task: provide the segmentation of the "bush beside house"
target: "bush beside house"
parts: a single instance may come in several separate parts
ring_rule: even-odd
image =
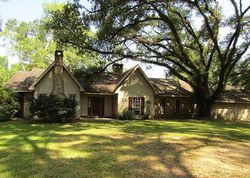
[[[52,122],[67,122],[72,121],[75,117],[77,103],[75,99],[71,98],[61,98],[55,95],[50,95],[48,96],[44,94],[40,95],[36,98],[32,98],[30,107],[30,111],[33,116],[38,118],[43,121]]]
[[[15,92],[10,89],[2,87],[0,87],[0,121],[5,121],[10,120],[14,117],[15,113],[17,113],[19,108],[19,104],[17,100],[18,97],[17,97]]]
[[[135,119],[135,115],[133,115],[131,111],[125,110],[123,110],[121,114],[118,115],[118,119],[121,120],[131,120]]]

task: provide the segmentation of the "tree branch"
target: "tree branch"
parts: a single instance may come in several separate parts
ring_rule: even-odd
[[[183,60],[187,66],[194,70],[198,78],[199,76],[200,78],[200,72],[194,64],[193,66],[193,64],[189,58],[186,52],[185,51],[184,47],[181,41],[180,37],[178,33],[178,30],[176,29],[174,24],[172,20],[156,7],[153,2],[148,1],[144,0],[145,1],[150,5],[153,7],[153,8],[158,14],[161,19],[168,24],[169,27],[174,36],[180,50],[183,56]]]
[[[196,7],[203,18],[205,22],[206,27],[208,31],[213,42],[217,52],[220,60],[222,64],[223,63],[222,56],[223,58],[218,42],[218,37],[217,35],[219,34],[215,34],[212,29],[212,28],[209,23],[209,19],[205,14],[201,8],[198,3],[198,1],[183,0],[189,3],[194,5]]]

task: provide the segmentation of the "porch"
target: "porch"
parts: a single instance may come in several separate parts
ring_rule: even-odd
[[[116,94],[101,94],[83,93],[85,94],[81,94],[81,100],[80,104],[81,110],[81,117],[85,117],[100,118],[112,118],[117,116],[117,105],[118,101],[117,96]]]

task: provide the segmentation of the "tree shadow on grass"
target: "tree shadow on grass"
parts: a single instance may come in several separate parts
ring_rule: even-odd
[[[212,142],[206,138],[195,138],[200,143],[195,145],[192,138],[186,138],[181,143],[177,140],[169,140],[164,137],[164,133],[176,133],[181,132],[201,134],[201,130],[184,123],[180,124],[167,124],[163,122],[158,123],[149,121],[132,122],[123,122],[117,121],[115,122],[88,122],[62,125],[52,124],[40,124],[16,123],[12,122],[1,125],[0,158],[0,176],[11,177],[108,177],[195,177],[190,170],[188,166],[184,164],[182,158],[185,153],[205,147],[214,145],[224,147],[223,143],[214,141]],[[98,134],[92,133],[84,133],[90,129],[101,130],[117,129],[119,132]],[[211,134],[218,134],[222,133],[216,125],[213,129],[216,133]],[[204,131],[204,134],[210,134]]]
[[[118,123],[116,123],[117,127],[120,127],[124,132],[133,133],[149,134],[152,133],[165,133],[188,134],[192,134],[198,136],[203,136],[209,138],[214,137],[222,139],[227,139],[237,141],[250,141],[250,124],[248,123],[223,122],[221,121],[201,121],[193,120],[171,121],[152,121],[148,120],[146,121],[129,121]]]

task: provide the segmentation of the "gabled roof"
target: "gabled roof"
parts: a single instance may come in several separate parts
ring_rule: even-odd
[[[86,82],[87,81],[82,81],[80,78],[79,80],[84,88],[86,92],[93,93],[112,94],[119,82],[124,78],[131,72],[133,68],[132,68],[127,71],[123,73],[122,73],[102,72],[97,74],[95,74],[91,80]]]
[[[82,83],[82,84],[84,87],[86,92],[93,93],[111,94],[115,92],[118,88],[128,81],[131,76],[135,73],[135,71],[139,70],[140,72],[151,87],[155,93],[156,92],[157,92],[153,85],[146,75],[140,67],[141,66],[137,65],[136,66],[130,69],[125,72],[120,74],[118,73],[107,72],[103,72],[98,74],[86,85],[86,83]]]
[[[36,79],[34,83],[33,81],[33,83],[29,88],[29,90],[34,90],[36,85],[41,81],[50,70],[54,67],[55,63],[54,61],[39,77],[38,79],[37,77],[37,81]],[[80,91],[84,91],[83,87],[81,85],[77,80],[71,73],[64,64],[63,66],[66,71],[67,71],[70,76],[79,87],[80,89]]]
[[[80,89],[80,91],[85,91],[83,87],[82,86],[74,76],[67,68],[65,64],[64,63],[64,68],[68,73],[70,76],[79,87]]]
[[[17,90],[19,92],[30,92],[34,91],[35,87],[49,71],[53,68],[55,63],[53,62],[46,70],[42,69],[39,69],[35,68],[30,71],[19,71],[14,74],[9,80],[6,84],[7,87]],[[80,91],[84,91],[83,87],[81,85],[77,80],[71,73],[64,64],[64,69],[68,72],[70,76],[79,87],[80,89]]]
[[[105,72],[95,75],[90,83],[83,81],[84,83],[80,84],[78,80],[72,75],[64,64],[64,69],[68,72],[70,76],[79,87],[80,91],[84,91],[88,93],[97,94],[113,94],[121,86],[126,83],[133,74],[138,70],[143,76],[148,83],[152,88],[155,93],[163,96],[174,97],[188,97],[192,96],[193,90],[191,86],[185,82],[180,80],[171,79],[153,78],[148,78],[140,67],[139,64],[123,73],[119,74],[110,72]],[[46,70],[40,69],[35,68],[30,71],[19,71],[13,75],[10,79],[6,84],[6,86],[14,89],[20,92],[33,92],[35,87],[42,79],[53,67],[55,63],[53,62]],[[245,92],[241,89],[227,86],[224,92],[220,98],[215,102],[226,103],[250,103],[250,96]]]
[[[32,84],[28,89],[29,90],[34,90],[36,85],[40,82],[43,77],[51,70],[55,63],[56,62],[52,62],[48,68],[47,66],[47,69],[43,71],[43,72]]]
[[[157,91],[149,79],[139,65],[136,65],[136,66],[130,69],[127,73],[119,82],[115,88],[113,92],[114,92],[122,85],[130,79],[130,78],[135,72],[136,71],[138,70],[142,75],[147,82],[155,93],[157,93]]]
[[[29,88],[37,79],[44,71],[44,69],[39,69],[35,68],[30,71],[19,71],[14,74],[8,81],[6,84],[7,87],[14,89],[20,92],[29,92]]]

